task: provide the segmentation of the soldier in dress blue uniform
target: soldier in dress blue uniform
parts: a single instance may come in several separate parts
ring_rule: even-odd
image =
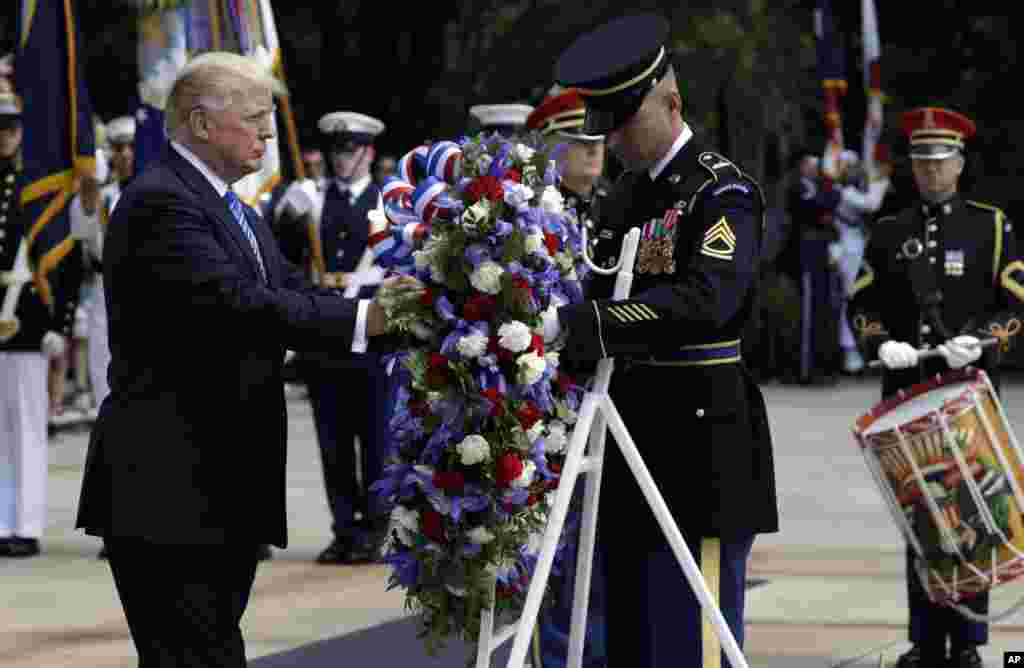
[[[19,101],[13,93],[5,86],[0,92],[0,435],[0,557],[30,557],[40,553],[40,541],[46,525],[47,423],[51,400],[48,394],[49,361],[64,354],[73,324],[82,274],[81,255],[77,245],[47,277],[53,300],[46,304],[29,275],[30,267],[38,258],[29,257],[26,237],[32,223],[20,208],[20,192],[24,186],[19,153],[22,136]]]
[[[865,356],[883,361],[882,396],[886,398],[925,379],[971,363],[985,369],[998,391],[1000,357],[1016,344],[1024,314],[1024,266],[1010,221],[998,207],[962,198],[958,193],[959,178],[965,166],[964,143],[977,131],[974,122],[956,111],[927,106],[904,113],[903,129],[909,137],[912,170],[921,200],[894,216],[881,219],[875,225],[851,302],[852,322]],[[931,604],[914,573],[912,551],[907,547],[907,578],[910,615],[909,638],[914,647],[899,659],[899,668],[944,666],[971,667],[983,665],[975,647],[988,642],[988,624],[971,622],[951,608]],[[979,614],[988,612],[988,592],[967,600],[966,605]],[[918,349],[937,348],[943,354],[918,361]],[[982,351],[978,340],[995,336],[1002,344]]]
[[[683,120],[681,97],[666,45],[669,29],[664,17],[650,14],[620,18],[577,39],[556,64],[557,83],[578,89],[587,105],[583,133],[606,135],[606,145],[626,169],[600,215],[615,234],[598,242],[598,260],[619,254],[623,235],[633,227],[643,228],[630,299],[619,302],[597,298],[559,309],[557,322],[545,321],[545,337],[567,335],[565,356],[589,361],[614,356],[621,361],[609,390],[619,410],[738,641],[742,644],[746,564],[756,534],[778,530],[771,437],[762,394],[740,357],[741,337],[754,305],[764,225],[764,204],[759,185],[727,158],[704,147]],[[700,605],[618,448],[610,447],[606,454],[599,522],[608,575],[607,646],[609,666],[693,666],[718,657],[717,641],[704,642]],[[611,282],[593,279],[592,296],[611,295]]]
[[[386,452],[387,424],[389,418],[388,377],[377,353],[346,355],[337,351],[326,351],[322,354],[305,355],[303,361],[321,451],[328,502],[332,513],[334,539],[316,559],[320,564],[355,563],[377,559],[383,533],[369,486],[380,477]],[[369,233],[367,214],[378,206],[380,191],[372,181],[370,170],[374,157],[374,139],[386,128],[380,120],[354,112],[332,112],[320,118],[319,127],[327,142],[325,150],[333,173],[326,179],[317,227],[324,267],[319,282],[326,287],[346,288],[357,275],[356,271],[366,250]],[[372,297],[373,288],[363,287],[359,294]],[[355,438],[359,438],[361,457],[356,457]],[[361,462],[361,471],[357,473],[357,461]]]
[[[558,151],[560,172],[558,187],[564,199],[564,206],[575,211],[580,221],[588,230],[590,244],[596,249],[598,236],[595,218],[598,214],[600,202],[608,196],[608,188],[602,178],[605,156],[604,135],[584,133],[585,104],[577,91],[556,86],[526,119],[525,129],[540,133]],[[539,668],[561,668],[566,665],[575,585],[576,554],[570,554],[563,564],[563,575],[552,583],[556,591],[554,604],[542,610],[537,627],[535,662]],[[605,640],[605,575],[600,551],[595,551],[592,575],[583,663],[586,668],[598,668],[606,665]],[[579,515],[578,508],[582,500],[582,485],[577,485],[570,511],[571,523],[578,526]],[[579,380],[593,369],[569,369],[565,368]]]
[[[484,104],[472,106],[469,111],[472,122],[469,124],[476,127],[471,132],[497,133],[508,138],[523,130],[528,116],[534,110],[532,106],[518,103],[509,103],[507,104]]]

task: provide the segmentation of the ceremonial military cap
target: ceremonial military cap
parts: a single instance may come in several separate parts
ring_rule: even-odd
[[[571,89],[563,90],[559,88],[554,94],[548,96],[526,119],[526,128],[533,130],[539,130],[542,135],[546,136],[554,134],[563,135],[573,140],[590,142],[604,140],[604,135],[590,135],[582,132],[586,110],[584,102],[577,90]]]
[[[527,118],[534,110],[531,105],[511,103],[513,104],[484,104],[472,106],[469,111],[470,115],[478,121],[482,129],[486,131],[508,133],[512,133],[519,130],[525,125]]]
[[[586,134],[605,134],[621,126],[637,112],[647,94],[661,81],[669,67],[670,55],[666,44],[669,32],[669,24],[662,16],[655,14],[641,14],[619,18],[579,37],[559,58],[555,67],[555,79],[560,85],[576,88],[586,103],[586,115],[582,131]]]
[[[966,139],[970,139],[976,132],[976,124],[965,116],[952,110],[935,107],[922,107],[904,113],[902,120],[903,131],[908,135],[910,142],[910,157],[916,159],[943,159],[959,154],[964,148]]]
[[[107,123],[105,129],[106,140],[110,143],[120,144],[133,143],[136,130],[136,123],[134,117],[130,116],[122,116],[114,119]]]
[[[385,124],[377,119],[361,113],[340,111],[326,114],[320,118],[318,125],[320,131],[329,138],[329,150],[336,152],[351,151],[361,146],[372,144],[375,138],[385,130]]]

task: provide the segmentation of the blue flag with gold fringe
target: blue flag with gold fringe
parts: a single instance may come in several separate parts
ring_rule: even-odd
[[[79,35],[72,0],[21,0],[17,26],[18,45],[15,54],[15,74],[17,91],[23,102],[22,124],[24,135],[22,147],[25,183],[21,197],[21,204],[30,222],[27,239],[35,284],[44,302],[52,304],[53,300],[47,276],[73,248],[75,240],[71,237],[68,205],[78,186],[78,175],[95,172],[95,139],[92,108],[78,55]]]

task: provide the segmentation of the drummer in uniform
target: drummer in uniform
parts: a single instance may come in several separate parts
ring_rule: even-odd
[[[863,351],[870,358],[878,357],[885,367],[882,385],[883,399],[937,374],[973,364],[984,369],[998,391],[1000,359],[1017,341],[1024,316],[1024,262],[1018,253],[1013,227],[1002,210],[994,206],[960,197],[957,186],[965,165],[965,142],[976,133],[975,123],[962,114],[944,108],[924,107],[904,113],[903,130],[909,137],[912,169],[920,200],[910,208],[876,223],[851,300],[851,320]],[[908,545],[906,569],[910,615],[909,636],[913,648],[899,658],[898,668],[971,667],[983,665],[976,648],[988,641],[988,624],[970,621],[951,608],[931,603],[914,573],[912,552]],[[987,591],[965,602],[976,613],[987,614],[989,598]],[[937,349],[941,355],[918,360],[918,350]],[[999,345],[982,348],[981,339],[995,338]]]
[[[469,111],[471,120],[470,126],[472,133],[482,132],[489,135],[495,133],[499,134],[505,137],[511,137],[523,130],[529,115],[534,109],[531,105],[517,103],[508,103],[504,104],[482,104],[472,106]]]
[[[619,253],[624,235],[633,227],[642,228],[630,299],[611,302],[611,279],[593,277],[588,301],[559,308],[557,319],[545,318],[545,338],[567,336],[563,356],[583,361],[615,356],[619,361],[610,394],[737,640],[742,647],[746,565],[756,534],[779,530],[771,439],[763,396],[740,356],[741,337],[753,310],[764,227],[764,202],[759,185],[731,160],[703,145],[683,119],[681,95],[668,48],[669,24],[661,15],[643,14],[620,18],[578,38],[557,60],[555,81],[578,90],[587,106],[582,133],[606,136],[606,146],[626,167],[600,217],[615,233],[597,244],[598,262]],[[645,667],[710,665],[719,659],[719,645],[712,627],[703,627],[700,604],[618,447],[608,447],[604,466],[599,522],[607,571],[607,664]]]
[[[385,533],[368,487],[381,476],[386,449],[387,429],[390,412],[387,375],[376,352],[348,355],[338,351],[304,354],[300,363],[307,381],[322,458],[326,491],[332,516],[333,541],[316,557],[319,564],[349,564],[376,560]],[[324,137],[331,173],[324,182],[322,202],[310,196],[309,209],[319,219],[314,221],[324,267],[318,279],[322,286],[344,289],[368,272],[355,273],[367,248],[369,225],[367,214],[378,206],[380,190],[373,182],[370,169],[374,159],[374,140],[386,129],[382,121],[360,113],[341,111],[328,113],[319,120],[319,128]],[[374,288],[363,286],[358,294],[371,298]],[[358,436],[361,456],[357,458],[355,440]]]

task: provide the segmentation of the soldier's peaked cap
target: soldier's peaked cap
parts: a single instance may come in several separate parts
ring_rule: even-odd
[[[664,77],[670,63],[670,54],[667,44],[669,24],[663,16],[656,14],[639,14],[622,17],[605,24],[579,37],[559,58],[555,67],[555,80],[563,86],[576,88],[584,99],[587,111],[582,132],[590,135],[605,134],[621,126],[637,112],[646,96]]]
[[[326,114],[319,119],[318,128],[327,138],[331,150],[339,151],[352,150],[357,147],[372,144],[375,138],[385,130],[385,123],[375,118],[364,114],[347,111],[338,111]]]
[[[952,110],[936,107],[922,107],[904,113],[902,120],[903,129],[910,139],[910,157],[916,159],[942,159],[950,157],[963,151],[966,140],[972,138],[976,131],[976,124],[965,116]]]

